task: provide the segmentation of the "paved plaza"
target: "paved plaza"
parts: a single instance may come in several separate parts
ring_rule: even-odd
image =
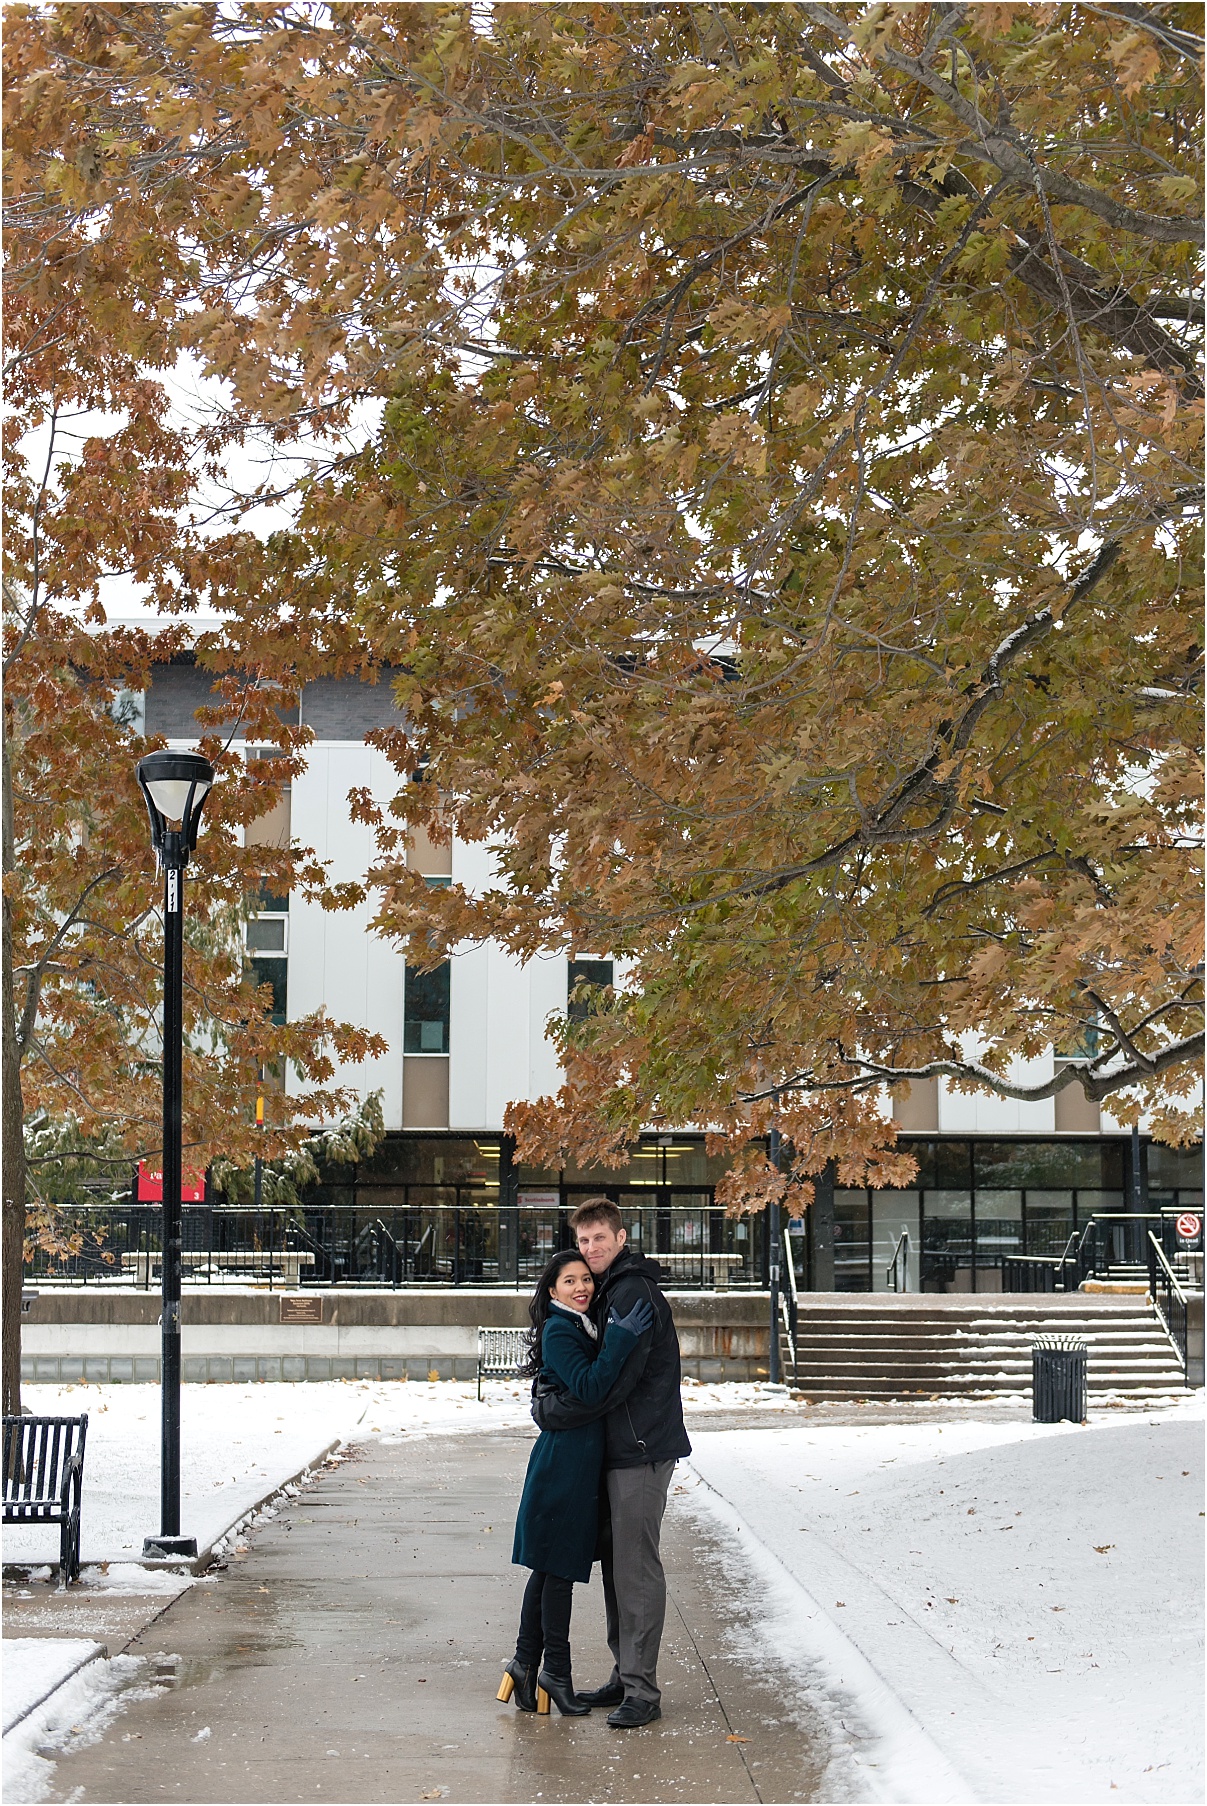
[[[465,1801],[782,1801],[818,1799],[830,1756],[829,1737],[797,1702],[785,1708],[773,1674],[760,1674],[736,1653],[752,1610],[732,1561],[673,1491],[663,1541],[671,1593],[661,1667],[664,1719],[636,1732],[610,1730],[601,1711],[581,1720],[528,1716],[494,1699],[502,1663],[512,1651],[522,1575],[510,1562],[512,1526],[531,1437],[524,1432],[374,1441],[319,1479],[259,1530],[218,1581],[190,1588],[132,1638],[127,1652],[146,1659],[137,1685],[151,1696],[131,1698],[92,1747],[63,1752],[54,1771],[52,1799],[92,1802]],[[577,1588],[573,1639],[579,1685],[599,1684],[608,1670],[598,1569],[591,1588]],[[73,1633],[103,1636],[100,1621]],[[123,1645],[110,1631],[110,1654]]]

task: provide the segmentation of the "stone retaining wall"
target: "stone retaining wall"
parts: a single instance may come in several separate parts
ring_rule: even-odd
[[[186,1289],[182,1302],[182,1363],[185,1382],[314,1381],[340,1379],[473,1379],[477,1373],[477,1328],[526,1326],[528,1294],[482,1289],[379,1291],[279,1291],[225,1287]],[[115,1289],[41,1289],[22,1325],[22,1378],[28,1382],[159,1383],[159,1304],[157,1293]],[[685,1376],[706,1381],[766,1378],[769,1301],[762,1293],[668,1293],[676,1315]],[[286,1321],[300,1299],[322,1314],[319,1322]]]

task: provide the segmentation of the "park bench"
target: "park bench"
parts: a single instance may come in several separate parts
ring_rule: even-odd
[[[507,1328],[498,1329],[478,1326],[477,1396],[480,1401],[483,1378],[515,1378],[525,1355],[529,1331],[525,1329]]]
[[[280,1276],[284,1284],[296,1287],[300,1282],[301,1269],[315,1266],[315,1255],[308,1251],[278,1248],[273,1250],[182,1251],[182,1271],[195,1276],[200,1272],[216,1271],[220,1273],[270,1273]],[[122,1270],[134,1273],[136,1284],[147,1286],[161,1267],[161,1254],[157,1250],[122,1254]]]
[[[4,1473],[3,1520],[6,1525],[39,1522],[60,1524],[60,1579],[63,1587],[77,1580],[80,1568],[80,1530],[83,1462],[88,1419],[87,1414],[76,1417],[3,1416],[3,1459]]]
[[[651,1255],[667,1278],[691,1279],[709,1272],[714,1290],[728,1290],[731,1270],[741,1268],[746,1260],[743,1254],[701,1252],[657,1253]]]

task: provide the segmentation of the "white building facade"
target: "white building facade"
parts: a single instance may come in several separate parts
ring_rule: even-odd
[[[470,1266],[516,1264],[498,1208],[509,1201],[552,1212],[529,1253],[534,1257],[555,1245],[557,1219],[581,1194],[607,1192],[627,1211],[637,1239],[662,1260],[714,1260],[714,1273],[756,1284],[767,1257],[756,1225],[720,1223],[712,1192],[721,1170],[694,1133],[643,1137],[627,1172],[520,1170],[502,1130],[507,1104],[554,1093],[561,1079],[547,1025],[566,1005],[575,977],[609,983],[611,962],[592,959],[578,970],[562,956],[520,961],[495,943],[467,947],[432,975],[408,973],[404,952],[372,931],[373,902],[333,914],[297,895],[270,900],[248,927],[248,956],[284,1016],[295,1019],[320,1008],[382,1035],[388,1051],[339,1076],[362,1095],[380,1092],[388,1140],[371,1168],[335,1190],[370,1209],[471,1211]],[[910,1230],[924,1290],[999,1290],[1004,1258],[1025,1253],[1052,1255],[1094,1211],[1202,1208],[1202,1180],[1198,1153],[1176,1154],[1134,1138],[1074,1087],[1036,1104],[950,1090],[942,1080],[917,1086],[894,1106],[903,1136],[920,1160],[918,1183],[908,1191],[823,1190],[815,1219],[822,1232],[804,1267],[818,1289],[876,1290],[888,1285],[886,1267],[902,1228]],[[352,818],[348,794],[363,788],[384,804],[395,791],[398,775],[364,735],[398,720],[387,675],[378,685],[329,678],[304,686],[299,717],[314,733],[305,769],[271,815],[248,831],[264,839],[311,848],[337,881],[361,879],[375,857],[372,830]],[[198,739],[194,710],[210,701],[209,678],[186,657],[157,668],[145,700],[145,728],[185,747]],[[431,883],[480,888],[490,880],[490,855],[482,845],[435,846],[419,835],[407,859]],[[1024,1083],[1051,1076],[1051,1053],[1018,1069]],[[453,1232],[455,1265],[463,1234]]]

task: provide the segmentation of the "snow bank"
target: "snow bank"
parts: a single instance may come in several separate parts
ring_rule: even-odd
[[[3,1799],[7,1806],[43,1801],[50,1796],[55,1764],[50,1757],[68,1748],[80,1748],[97,1741],[126,1699],[150,1696],[150,1691],[136,1688],[143,1665],[141,1659],[123,1656],[110,1660],[89,1660],[3,1737]],[[10,1651],[15,1646],[44,1648],[49,1640],[4,1640],[5,1721],[11,1715],[8,1696]]]
[[[1084,1427],[1017,1423],[798,1428],[696,1434],[691,1468],[702,1481],[687,1502],[710,1516],[753,1564],[767,1596],[763,1655],[830,1697],[834,1720],[859,1723],[854,1749],[873,1799],[1027,1802],[1186,1802],[1202,1793],[1202,1400],[1177,1414]]]
[[[49,1638],[4,1638],[3,1643],[3,1729],[6,1734],[82,1666],[105,1656],[104,1646],[93,1641]]]

